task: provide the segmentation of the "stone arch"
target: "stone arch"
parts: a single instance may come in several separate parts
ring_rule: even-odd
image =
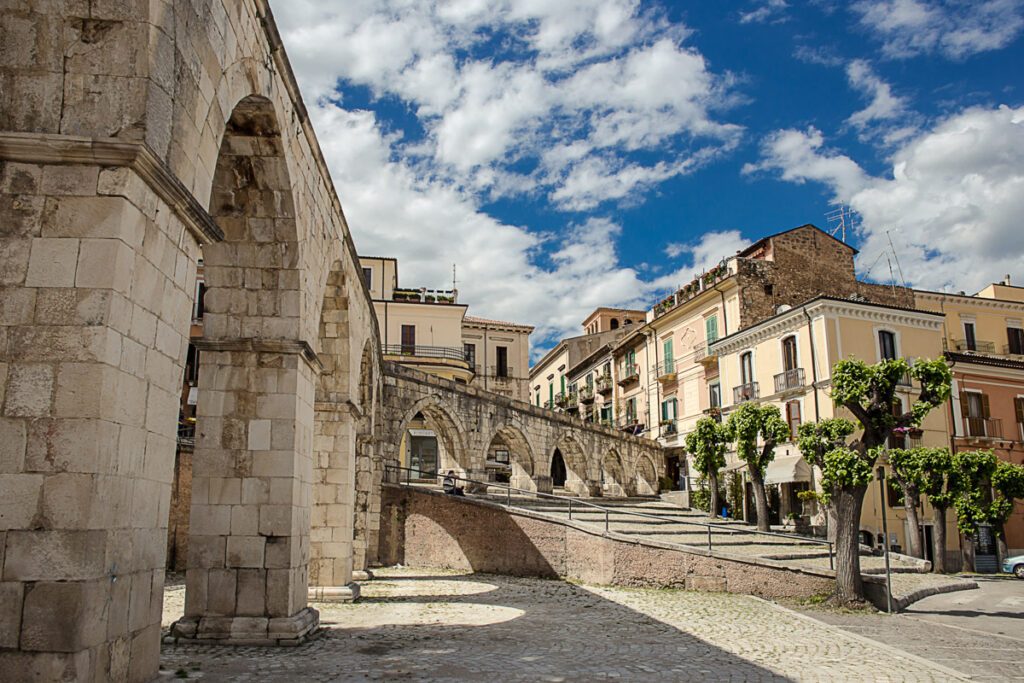
[[[453,469],[463,476],[469,475],[474,469],[474,464],[465,442],[465,436],[468,432],[457,412],[442,399],[435,395],[430,395],[420,399],[405,412],[396,434],[399,439],[403,439],[417,415],[421,415],[437,436],[439,449],[438,471]]]
[[[212,181],[209,213],[223,232],[224,240],[203,247],[206,284],[203,338],[195,344],[200,349],[199,394],[191,514],[190,556],[187,572],[185,617],[175,626],[175,634],[204,638],[232,638],[244,627],[249,638],[269,638],[269,623],[289,621],[300,639],[316,627],[317,614],[306,606],[313,467],[314,406],[320,362],[302,333],[311,327],[301,288],[309,283],[302,266],[291,179],[285,159],[278,114],[269,98],[250,94],[237,103],[225,124]],[[207,591],[208,578],[214,571],[227,587],[222,591]],[[252,632],[253,617],[261,617],[264,631]],[[235,552],[211,551],[225,545]],[[225,618],[214,620],[204,619],[213,613]]]
[[[601,481],[603,494],[607,496],[618,497],[627,495],[628,482],[622,461],[616,450],[611,449],[603,457],[601,463]]]
[[[653,463],[650,458],[645,455],[639,455],[635,464],[632,484],[636,495],[645,496],[653,496],[657,494],[659,488],[657,472]]]
[[[510,482],[511,486],[528,490],[537,490],[537,484],[535,478],[536,466],[534,452],[526,437],[520,429],[511,425],[505,425],[495,431],[488,443],[485,454],[490,452],[496,442],[504,444],[509,452]]]
[[[552,477],[552,488],[557,485],[554,479],[559,460],[564,464],[565,476],[564,488],[580,495],[591,495],[591,483],[588,475],[587,460],[584,449],[572,434],[564,434],[549,454],[548,461],[545,465],[548,470],[543,473]]]

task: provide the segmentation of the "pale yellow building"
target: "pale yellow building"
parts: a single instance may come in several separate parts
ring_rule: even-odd
[[[529,335],[535,329],[531,326],[467,316],[462,320],[462,342],[466,357],[474,371],[473,385],[485,390],[525,402],[529,400]]]
[[[710,349],[718,355],[719,380],[723,389],[723,420],[744,401],[776,405],[789,424],[793,438],[776,449],[775,461],[769,466],[765,481],[778,487],[780,523],[791,513],[805,516],[823,532],[824,516],[812,503],[805,503],[796,496],[799,491],[817,488],[820,475],[801,458],[795,439],[797,428],[804,422],[839,417],[855,420],[849,412],[834,405],[829,395],[832,368],[840,359],[854,358],[873,364],[885,358],[941,358],[943,315],[934,312],[824,297],[819,297],[713,343]],[[893,436],[890,447],[948,446],[948,411],[944,405],[929,412],[919,432]],[[873,481],[865,498],[860,528],[863,542],[876,546],[881,540],[883,506],[879,481]],[[891,543],[905,549],[907,532],[905,512],[894,496],[886,496],[886,512]],[[907,410],[920,388],[908,378],[896,391],[901,404],[896,410]],[[959,549],[955,520],[948,520],[949,553],[955,557]],[[923,518],[925,539],[931,540],[931,511],[926,503]],[[729,452],[726,469],[742,471],[745,465]]]

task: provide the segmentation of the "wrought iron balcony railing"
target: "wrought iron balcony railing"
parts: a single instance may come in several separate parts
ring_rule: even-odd
[[[670,437],[678,435],[677,426],[677,421],[673,419],[671,420],[661,420],[659,423],[659,437]]]
[[[586,404],[593,403],[595,397],[594,394],[594,389],[589,386],[585,385],[579,389],[579,402]]]
[[[734,404],[737,404],[752,400],[759,398],[759,382],[748,382],[735,387],[734,388]]]
[[[624,386],[630,383],[639,381],[639,367],[635,364],[628,364],[624,367],[622,376],[618,381],[619,386]]]
[[[655,371],[655,375],[660,379],[674,378],[676,371],[676,364],[674,359],[666,359],[656,364],[651,368]]]
[[[803,368],[796,368],[774,375],[774,382],[775,392],[778,393],[803,386],[805,381],[805,374]]]
[[[397,344],[385,344],[383,350],[384,355],[418,356],[419,357],[438,358],[468,362],[466,351],[462,348]]]
[[[693,347],[694,353],[695,362],[703,362],[717,359],[717,353],[710,349],[710,342],[704,342],[697,344]]]
[[[995,343],[993,342],[974,339],[951,339],[949,343],[952,351],[959,351],[975,352],[995,354]]]
[[[603,375],[595,378],[595,387],[598,393],[603,393],[601,394],[610,393],[613,389],[611,375]]]

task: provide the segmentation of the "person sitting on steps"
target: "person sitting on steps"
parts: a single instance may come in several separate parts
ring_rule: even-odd
[[[462,487],[456,486],[457,478],[453,470],[449,470],[448,474],[443,478],[443,489],[446,494],[458,496],[463,496],[465,495]]]

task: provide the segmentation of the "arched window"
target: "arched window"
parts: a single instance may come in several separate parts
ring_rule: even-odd
[[[740,378],[741,384],[750,384],[753,380],[752,357],[752,351],[747,351],[740,356]]]
[[[618,329],[619,325],[619,323],[618,319],[614,318],[612,318],[610,322],[610,329],[615,330],[613,329]]]

